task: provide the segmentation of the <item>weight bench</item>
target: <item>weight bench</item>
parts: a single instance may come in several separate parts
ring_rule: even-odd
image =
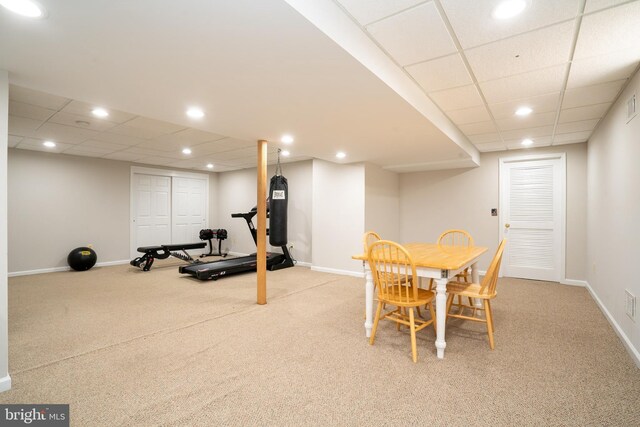
[[[203,249],[208,244],[205,242],[198,242],[200,243],[179,244],[139,247],[137,251],[145,254],[142,256],[134,259],[129,263],[133,266],[139,267],[144,271],[149,271],[155,259],[165,259],[172,256],[192,264],[200,263],[200,261],[192,258],[186,251],[193,249]],[[176,251],[183,251],[181,253]]]

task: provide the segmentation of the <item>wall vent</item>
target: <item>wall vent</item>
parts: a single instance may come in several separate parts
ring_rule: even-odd
[[[626,305],[626,313],[631,319],[635,321],[636,309],[636,300],[635,295],[631,294],[629,290],[625,290],[626,302],[625,307]]]
[[[634,94],[628,99],[627,104],[627,124],[637,113],[637,109],[636,94]]]

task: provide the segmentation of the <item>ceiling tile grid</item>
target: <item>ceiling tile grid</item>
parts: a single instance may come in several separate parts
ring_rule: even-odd
[[[92,112],[96,105],[11,85],[9,109],[9,146],[21,149],[134,162],[143,164],[169,166],[210,171],[206,164],[214,164],[213,171],[232,170],[255,166],[257,156],[254,142],[226,137],[222,135],[151,119],[115,110],[108,109],[109,116],[103,119],[95,117]],[[278,146],[270,144],[268,154],[275,160]],[[55,147],[44,147],[45,140],[55,142]],[[186,154],[181,151],[186,148],[191,149],[191,154]]]
[[[523,13],[511,19],[499,20],[493,18],[492,12],[502,0],[435,0],[427,1],[337,0],[360,26],[422,89],[425,93],[480,150],[493,150],[497,147],[516,148],[515,138],[532,138],[535,146],[569,141],[552,136],[593,131],[640,62],[640,1],[600,0],[527,1],[527,6]],[[515,111],[521,107],[529,107],[533,113],[527,117],[516,116]],[[585,142],[583,134],[570,141]]]

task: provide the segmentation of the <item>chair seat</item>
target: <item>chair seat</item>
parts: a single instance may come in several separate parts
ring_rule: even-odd
[[[406,297],[405,289],[402,289],[401,293],[396,292],[390,293],[384,297],[379,294],[378,296],[379,301],[393,305],[403,307],[411,307],[424,305],[430,303],[434,298],[436,294],[432,291],[426,290],[418,288],[418,297],[415,301],[412,297],[408,301]]]
[[[447,292],[453,293],[461,296],[468,297],[483,299],[492,299],[496,297],[497,293],[490,294],[483,292],[480,284],[474,283],[468,283],[453,281],[447,283]]]

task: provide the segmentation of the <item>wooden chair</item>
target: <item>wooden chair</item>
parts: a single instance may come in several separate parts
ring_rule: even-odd
[[[493,316],[491,308],[490,300],[496,297],[497,293],[496,289],[499,271],[506,239],[503,239],[499,246],[486,274],[480,284],[459,282],[452,281],[447,284],[448,299],[447,300],[447,319],[451,317],[486,323],[490,348],[494,350],[494,339],[493,335],[494,327]],[[461,297],[467,297],[470,299],[480,299],[484,301],[484,308],[478,308],[473,305],[463,305]],[[456,295],[459,296],[458,310],[456,314],[451,314],[450,311],[453,305],[453,300]],[[485,312],[485,319],[475,317],[477,309]],[[466,309],[474,310],[471,316],[465,316],[462,312]]]
[[[381,240],[381,236],[377,233],[372,231],[369,231],[364,234],[363,238],[363,242],[365,254],[368,254],[369,246],[370,248],[371,244],[377,241]]]
[[[446,247],[470,247],[475,245],[473,239],[469,233],[463,230],[452,229],[444,232],[440,235],[437,242],[439,246],[446,250]],[[466,283],[471,283],[471,273],[468,267],[465,270],[455,276],[454,281],[462,281]],[[429,290],[433,290],[434,280],[430,278]],[[474,303],[470,300],[470,304]],[[459,302],[462,302],[459,297]]]
[[[416,268],[410,255],[400,244],[386,240],[379,240],[370,246],[368,254],[368,260],[378,292],[378,303],[373,327],[369,343],[373,346],[378,323],[382,319],[387,319],[396,322],[399,330],[401,325],[408,326],[411,334],[412,354],[413,361],[417,363],[417,353],[415,333],[432,324],[436,330],[435,315],[433,306],[434,292],[418,288],[415,284]],[[425,320],[414,315],[414,309],[428,304],[431,315],[431,320]],[[396,309],[383,313],[384,304],[395,305]]]

